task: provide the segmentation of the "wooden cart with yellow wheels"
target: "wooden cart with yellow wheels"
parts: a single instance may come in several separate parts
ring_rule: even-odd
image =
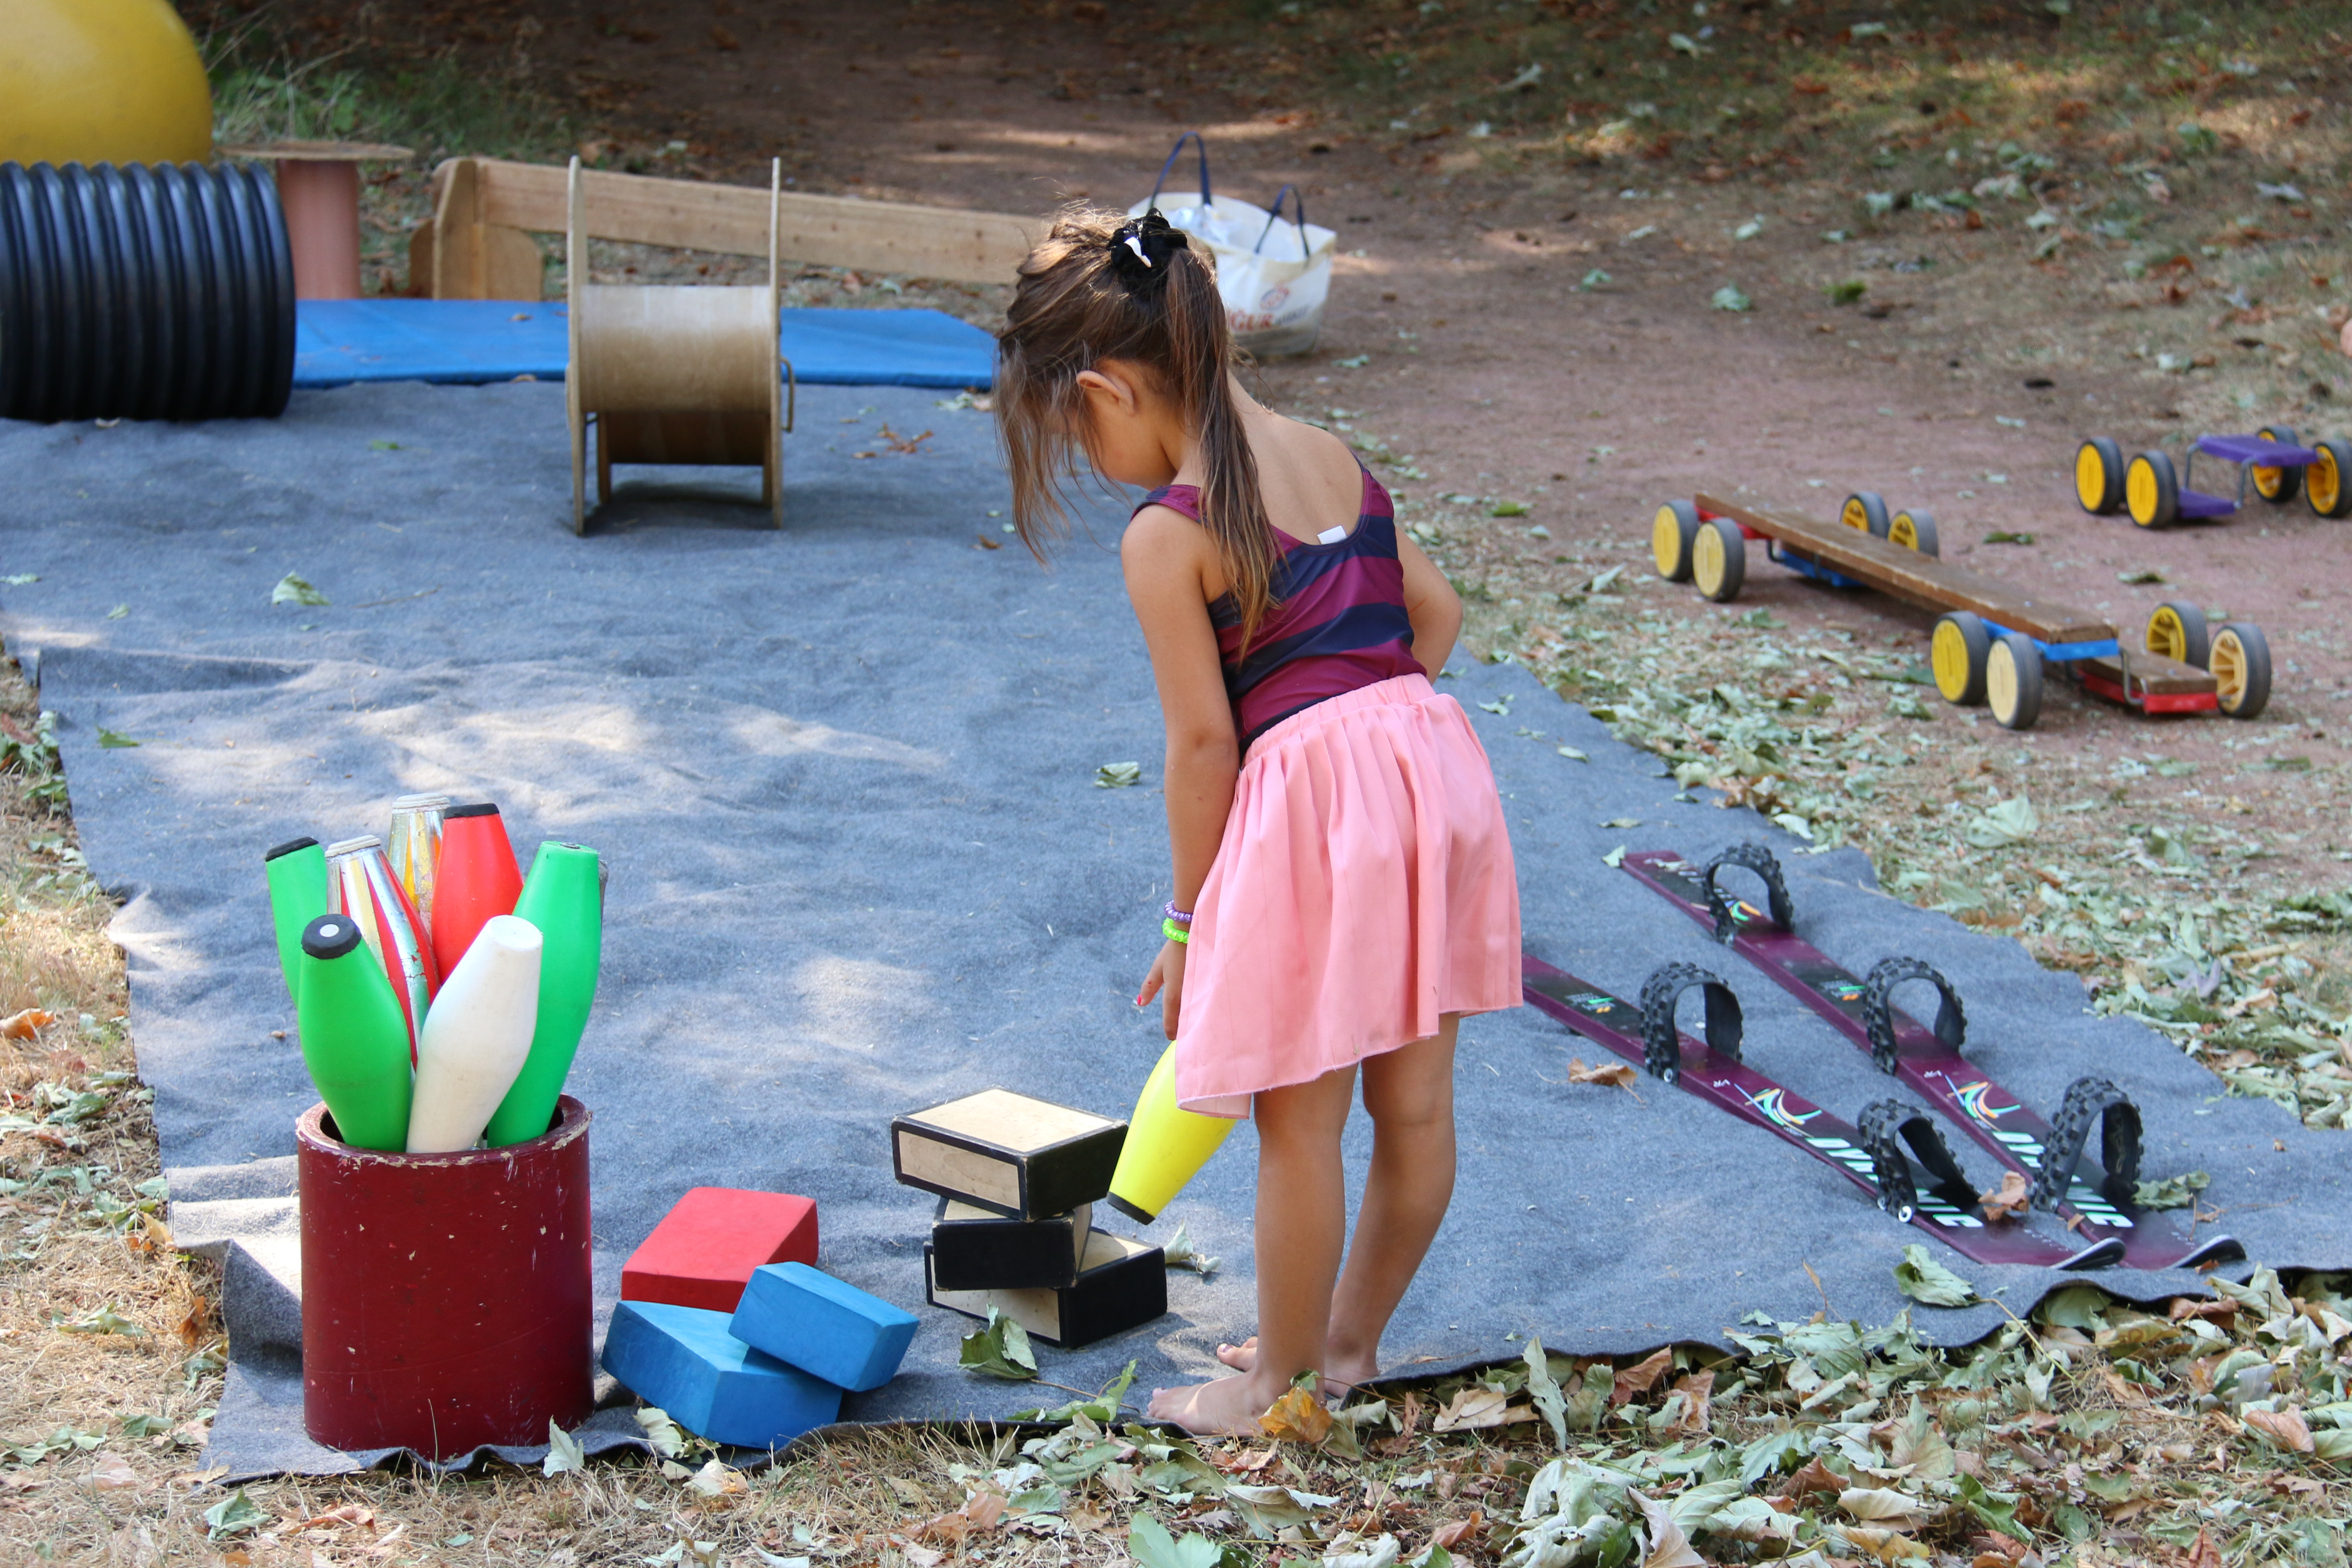
[[[1744,542],[1762,538],[1771,559],[1822,582],[1873,589],[1940,614],[1931,637],[1928,663],[1939,693],[1957,705],[1986,704],[1998,722],[2017,731],[2032,727],[2042,710],[2045,675],[2053,668],[2095,696],[2150,714],[2213,711],[2248,720],[2261,713],[2269,693],[2272,663],[2260,629],[2236,621],[2211,631],[2200,608],[2177,600],[2159,605],[2136,646],[2126,647],[2112,624],[1848,522],[1829,523],[1794,512],[1760,510],[1702,493],[1660,509],[1653,532],[1661,574],[1674,580],[1674,566],[1686,563],[1691,583],[1711,600],[1735,598],[1744,581]],[[1898,519],[1924,517],[1916,512],[1890,515],[1890,533],[1899,531]],[[1933,519],[1913,535],[1933,542]]]

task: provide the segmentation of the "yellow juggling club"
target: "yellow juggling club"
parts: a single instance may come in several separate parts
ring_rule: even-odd
[[[1234,1120],[1186,1111],[1178,1105],[1174,1082],[1175,1047],[1171,1042],[1155,1066],[1138,1100],[1112,1181],[1108,1202],[1121,1213],[1147,1225],[1155,1219],[1216,1152],[1236,1123]]]

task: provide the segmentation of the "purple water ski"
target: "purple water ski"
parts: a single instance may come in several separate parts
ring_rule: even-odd
[[[1956,1008],[1951,1042],[1890,1005],[1894,1077],[1926,1099],[2001,1163],[2032,1182],[2057,1135],[2049,1122],[1959,1055]],[[1767,879],[1780,920],[1745,900],[1725,895],[1732,928],[1727,944],[1866,1051],[1877,1056],[1870,1039],[1867,984],[1794,934],[1784,922],[1792,917],[1775,862],[1750,846],[1734,854],[1753,854],[1770,868]],[[2122,1242],[2125,1266],[2139,1268],[2198,1268],[2243,1258],[2243,1247],[2225,1235],[2183,1235],[2178,1225],[2134,1202],[2134,1182],[2106,1172],[2085,1149],[2056,1210],[2086,1240],[2114,1238]],[[1654,851],[1625,855],[1621,868],[1657,891],[1712,931],[1718,923],[1704,884],[1706,869],[1673,853]]]
[[[1912,1173],[1914,1202],[1887,1202],[1865,1133],[1748,1067],[1678,1031],[1680,1053],[1673,1082],[1699,1099],[1780,1138],[1846,1176],[1884,1209],[1976,1262],[2074,1269],[2106,1268],[2122,1258],[2123,1246],[2111,1237],[2079,1246],[2060,1244],[2015,1223],[1990,1225],[1972,1212],[1977,1199],[1971,1187],[1924,1169]],[[1649,1066],[1641,1009],[1536,958],[1523,953],[1523,992],[1529,1005],[1641,1068]]]

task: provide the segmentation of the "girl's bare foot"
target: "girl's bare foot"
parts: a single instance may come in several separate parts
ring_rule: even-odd
[[[1370,1381],[1377,1376],[1377,1367],[1369,1361],[1339,1361],[1323,1376],[1325,1396],[1328,1401],[1343,1397],[1358,1384]],[[1220,1343],[1216,1352],[1219,1362],[1239,1372],[1249,1373],[1255,1369],[1257,1338],[1254,1336],[1240,1345]]]
[[[1150,1419],[1173,1422],[1197,1436],[1261,1436],[1256,1417],[1274,1402],[1271,1397],[1259,1397],[1253,1375],[1236,1375],[1191,1386],[1155,1390],[1148,1410]]]

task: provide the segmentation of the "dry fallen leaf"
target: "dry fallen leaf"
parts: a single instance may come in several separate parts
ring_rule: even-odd
[[[2242,1412],[2246,1424],[2259,1431],[2277,1446],[2304,1455],[2315,1452],[2314,1437],[2301,1411],[2290,1405],[2285,1411],[2275,1412],[2250,1409]]]
[[[84,1484],[99,1489],[120,1489],[139,1488],[142,1483],[142,1479],[123,1457],[110,1451],[99,1454],[92,1468],[83,1478]]]
[[[1604,1062],[1589,1068],[1580,1058],[1572,1058],[1570,1065],[1569,1080],[1571,1084],[1597,1083],[1631,1089],[1636,1078],[1635,1069],[1629,1064],[1619,1062]]]
[[[1432,1535],[1430,1545],[1450,1552],[1482,1528],[1484,1523],[1483,1510],[1475,1509],[1469,1517],[1449,1522],[1438,1528]]]
[[[28,1041],[35,1038],[38,1030],[55,1022],[55,1015],[37,1007],[24,1009],[0,1021],[0,1037]]]
[[[1646,1392],[1672,1368],[1672,1351],[1667,1348],[1662,1348],[1633,1367],[1620,1369],[1616,1372],[1610,1402],[1612,1406],[1624,1405],[1639,1394]]]
[[[2189,1551],[2183,1568],[2222,1568],[2222,1556],[2205,1528],[2201,1527]]]
[[[357,1503],[347,1503],[305,1521],[302,1529],[331,1529],[346,1526],[372,1526],[374,1517],[371,1509]]]
[[[1675,1383],[1672,1391],[1685,1394],[1687,1403],[1682,1415],[1670,1429],[1675,1436],[1705,1436],[1709,1430],[1711,1415],[1711,1392],[1716,1373],[1711,1368],[1688,1373]]]
[[[1278,1441],[1295,1441],[1311,1446],[1322,1444],[1329,1436],[1334,1423],[1331,1413],[1316,1393],[1303,1386],[1293,1386],[1256,1420],[1261,1430]]]
[[[2030,1185],[2019,1172],[2008,1170],[2003,1173],[2000,1189],[1980,1194],[1979,1202],[1988,1221],[2021,1217],[2028,1210],[2031,1190]]]
[[[1856,1519],[1897,1527],[1914,1527],[1937,1517],[1943,1510],[1942,1506],[1892,1489],[1848,1487],[1838,1495],[1837,1505]]]
[[[1528,1406],[1509,1407],[1506,1394],[1479,1384],[1462,1389],[1433,1422],[1433,1431],[1440,1432],[1485,1428],[1535,1419],[1533,1411]]]
[[[1708,1568],[1708,1564],[1691,1545],[1682,1527],[1674,1521],[1667,1507],[1637,1489],[1630,1492],[1644,1517],[1648,1529],[1647,1550],[1643,1559],[1643,1568]]]
[[[1799,1499],[1818,1495],[1834,1497],[1848,1488],[1849,1480],[1815,1458],[1791,1475],[1781,1489],[1782,1496]]]

